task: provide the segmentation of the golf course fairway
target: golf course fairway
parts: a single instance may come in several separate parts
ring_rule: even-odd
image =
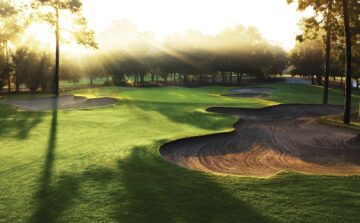
[[[0,222],[203,222],[360,222],[360,175],[333,176],[284,171],[267,178],[245,177],[192,170],[176,166],[161,157],[159,150],[163,144],[177,139],[231,131],[238,118],[230,115],[213,113],[204,111],[210,107],[226,107],[259,108],[286,103],[318,104],[322,102],[322,87],[288,84],[270,84],[266,86],[273,89],[266,98],[226,97],[231,88],[225,87],[184,88],[178,87],[152,88],[126,88],[110,87],[95,89],[78,90],[70,93],[80,96],[93,97],[108,97],[117,99],[117,103],[107,107],[100,108],[39,111],[21,111],[0,103]],[[330,89],[330,104],[342,104],[342,93],[340,89]],[[360,100],[360,92],[354,90],[353,103],[355,109]]]

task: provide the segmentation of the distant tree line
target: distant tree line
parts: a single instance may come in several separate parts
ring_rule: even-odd
[[[119,86],[182,85],[188,86],[218,84],[230,85],[241,84],[244,77],[264,80],[274,75],[282,74],[288,61],[286,52],[280,47],[268,43],[255,28],[238,26],[227,29],[215,36],[207,35],[197,32],[188,32],[187,34],[170,36],[161,43],[155,40],[151,34],[139,32],[133,25],[124,22],[119,22],[110,27],[114,40],[108,38],[110,32],[105,32],[100,43],[100,49],[87,54],[81,55],[81,61],[74,58],[79,56],[66,55],[62,57],[60,75],[61,80],[77,81],[83,77],[89,77],[91,85],[94,78],[107,77],[106,84],[111,84]],[[11,91],[19,92],[20,86],[25,86],[32,91],[40,90],[48,91],[53,88],[53,77],[55,66],[51,61],[55,61],[51,53],[29,46],[25,43],[13,46],[9,51],[9,57],[7,61],[0,62],[0,69],[7,68],[1,71],[4,86],[9,81]],[[9,75],[9,80],[5,77]],[[127,25],[128,29],[124,30]]]
[[[197,32],[190,32],[184,35],[178,35],[167,38],[161,45],[157,45],[152,42],[147,42],[139,48],[132,49],[131,53],[127,53],[120,49],[116,49],[109,53],[97,55],[92,58],[87,58],[91,61],[103,61],[100,63],[93,63],[93,66],[89,66],[89,72],[94,73],[96,70],[100,76],[103,73],[110,75],[114,81],[114,85],[123,85],[129,83],[129,77],[134,77],[133,85],[138,86],[146,84],[144,80],[148,79],[152,82],[157,83],[160,79],[171,84],[181,84],[185,85],[200,84],[213,84],[217,83],[226,84],[241,84],[244,75],[260,79],[266,79],[273,75],[281,74],[287,64],[287,56],[285,51],[279,47],[272,45],[265,41],[256,29],[238,26],[232,29],[228,29],[215,36],[204,35]]]

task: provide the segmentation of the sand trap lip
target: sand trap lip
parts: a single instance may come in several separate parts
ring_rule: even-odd
[[[181,139],[163,145],[160,149],[160,153],[164,159],[179,166],[202,171],[246,176],[269,177],[286,170],[314,174],[337,175],[360,175],[360,137],[358,132],[348,129],[320,124],[316,120],[322,115],[336,115],[342,113],[342,107],[337,106],[309,105],[297,105],[281,105],[258,109],[225,108],[219,107],[211,108],[207,111],[235,115],[241,119],[234,126],[235,130],[231,132]]]
[[[269,94],[263,93],[237,93],[235,94],[227,94],[223,95],[223,96],[239,98],[266,98],[270,96]]]
[[[57,98],[53,97],[46,98],[32,99],[9,99],[2,102],[2,103],[11,105],[19,109],[29,111],[41,111],[48,110],[69,109],[79,109],[92,108],[109,106],[115,104],[117,101],[117,99],[106,97],[102,98],[98,98],[88,99],[85,97],[76,96],[72,95],[68,95],[64,96],[61,96]]]

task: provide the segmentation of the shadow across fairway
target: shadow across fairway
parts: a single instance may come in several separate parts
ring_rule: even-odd
[[[84,173],[84,180],[90,179],[96,183],[100,183],[106,188],[105,184],[112,184],[111,188],[115,188],[111,195],[113,199],[113,219],[117,222],[277,222],[276,220],[262,215],[259,210],[256,210],[243,201],[231,195],[223,188],[215,182],[206,174],[180,169],[167,163],[154,153],[147,147],[133,147],[130,154],[127,158],[118,160],[118,170],[102,169],[97,169]],[[205,196],[210,194],[213,196]]]
[[[177,103],[155,102],[139,102],[135,103],[129,103],[129,105],[143,110],[147,112],[154,111],[164,116],[173,122],[181,124],[189,125],[195,127],[206,130],[220,130],[228,128],[232,124],[229,121],[229,117],[225,115],[218,114],[207,112],[202,112],[201,107],[206,108],[211,106],[209,104],[187,103]]]
[[[119,162],[119,174],[126,191],[125,197],[121,196],[115,197],[117,203],[123,207],[124,197],[126,201],[126,212],[116,211],[116,219],[120,222],[277,222],[272,219],[263,216],[259,211],[254,209],[244,202],[227,193],[226,191],[204,174],[201,174],[188,171],[174,171],[173,167],[164,164],[162,160],[143,147],[135,147],[128,158]],[[211,197],[205,196],[203,190],[212,195]]]
[[[100,166],[94,167],[80,174],[71,175],[71,173],[61,176],[57,182],[51,174],[55,155],[49,155],[51,161],[45,165],[50,171],[44,170],[41,187],[36,197],[37,208],[29,222],[68,222],[75,219],[79,220],[76,216],[63,214],[67,211],[85,205],[89,208],[80,220],[94,222],[241,222],[287,222],[312,221],[319,222],[330,221],[337,222],[344,218],[348,222],[356,222],[357,208],[351,208],[339,215],[336,210],[340,207],[354,207],[358,204],[357,193],[358,177],[342,177],[340,181],[335,177],[315,176],[285,173],[269,179],[237,178],[223,176],[219,177],[205,173],[183,169],[170,164],[159,156],[157,150],[166,141],[159,141],[150,145],[133,147],[127,157],[119,159],[116,166],[111,168]],[[80,186],[97,192],[99,196],[93,194],[81,193]],[[330,215],[318,215],[319,208]],[[74,203],[74,198],[82,199]]]
[[[76,196],[78,190],[79,184],[76,178],[72,176],[62,175],[54,182],[53,175],[53,169],[56,157],[57,133],[58,113],[57,109],[52,112],[52,116],[50,130],[48,143],[43,170],[39,179],[39,188],[34,198],[35,202],[35,210],[28,222],[54,222],[60,216],[72,199],[72,198]]]
[[[21,140],[27,138],[32,129],[42,122],[43,118],[45,114],[44,112],[21,112],[16,110],[0,104],[0,136],[8,136],[15,137]]]

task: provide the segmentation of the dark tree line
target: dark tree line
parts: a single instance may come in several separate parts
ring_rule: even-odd
[[[344,106],[344,123],[349,124],[350,120],[351,104],[352,78],[353,80],[354,76],[359,84],[359,40],[360,22],[359,18],[360,10],[360,5],[358,0],[344,0],[340,1],[334,0],[297,0],[298,4],[298,10],[302,11],[308,8],[312,8],[315,12],[314,16],[303,21],[303,34],[297,37],[299,41],[319,39],[323,39],[324,59],[324,68],[320,73],[325,77],[323,103],[328,104],[328,98],[329,76],[333,73],[337,72],[343,74],[345,77],[345,83],[344,87],[345,91]],[[296,56],[296,52],[292,54],[293,60]],[[294,0],[288,0],[288,3],[292,3]],[[342,69],[336,66],[342,64]],[[335,66],[335,69],[331,69]],[[340,54],[342,58],[339,57]]]

